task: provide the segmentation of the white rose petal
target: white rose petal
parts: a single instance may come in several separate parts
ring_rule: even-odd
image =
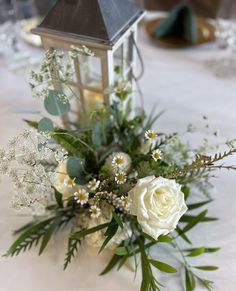
[[[131,214],[137,216],[138,223],[141,225],[143,231],[155,239],[157,239],[161,235],[166,235],[175,229],[182,215],[187,211],[187,207],[185,203],[184,195],[181,191],[181,186],[173,180],[166,179],[161,177],[150,176],[139,180],[137,184],[129,193],[129,197],[131,201],[131,209],[130,207]]]

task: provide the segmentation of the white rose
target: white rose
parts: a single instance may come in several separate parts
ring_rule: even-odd
[[[137,216],[138,223],[141,225],[143,231],[155,239],[157,239],[161,235],[166,235],[175,229],[182,215],[187,211],[187,207],[185,203],[184,195],[181,191],[181,186],[173,180],[166,179],[161,177],[150,176],[139,180],[137,184],[129,193],[129,197],[131,201],[131,209],[130,207],[131,214]]]

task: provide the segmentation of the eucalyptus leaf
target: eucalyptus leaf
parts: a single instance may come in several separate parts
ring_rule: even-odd
[[[82,159],[78,157],[72,157],[68,159],[67,164],[67,172],[70,177],[70,178],[75,179],[75,182],[81,185],[83,185],[87,182],[85,170],[85,161]]]
[[[103,143],[103,127],[101,122],[98,122],[94,127],[94,128],[92,132],[92,140],[94,145],[98,147],[100,147]]]
[[[49,90],[48,94],[45,99],[44,102],[45,109],[46,109],[48,113],[54,116],[61,116],[69,112],[70,108],[70,104],[68,100],[63,95],[63,94],[57,91],[51,90]]]
[[[44,118],[40,120],[38,124],[38,132],[48,132],[53,131],[54,128],[53,123],[49,118]]]

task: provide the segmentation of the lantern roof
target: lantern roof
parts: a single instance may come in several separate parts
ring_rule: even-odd
[[[40,34],[40,32],[46,32],[52,34],[57,34],[83,38],[87,40],[109,44],[113,43],[135,22],[140,18],[144,11],[129,0],[58,0],[54,6],[49,12],[42,22],[34,31],[35,33]]]

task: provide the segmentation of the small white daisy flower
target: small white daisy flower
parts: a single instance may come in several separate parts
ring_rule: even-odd
[[[118,152],[111,154],[106,160],[105,165],[109,171],[110,172],[113,174],[115,174],[120,171],[122,171],[126,173],[130,172],[131,168],[131,165],[132,161],[129,155],[123,152]]]
[[[152,156],[155,161],[161,160],[162,158],[162,152],[161,151],[157,149],[158,150],[154,150],[152,153]]]
[[[129,211],[131,206],[131,202],[128,196],[124,196],[126,197],[123,197],[122,201],[123,200],[124,209],[127,211]]]
[[[74,193],[74,199],[78,202],[76,203],[80,203],[82,205],[86,204],[88,201],[89,197],[89,193],[84,189],[79,189],[78,191]]]
[[[100,184],[100,181],[95,179],[94,179],[90,181],[89,182],[87,186],[89,190],[90,189],[92,191],[93,191],[97,190]]]
[[[156,141],[157,137],[157,133],[153,130],[149,130],[145,132],[145,136],[146,140],[152,141],[152,142]]]
[[[76,185],[75,180],[76,179],[71,179],[69,176],[65,176],[67,177],[65,178],[63,184],[69,188],[72,188]]]
[[[101,214],[101,209],[95,205],[91,206],[89,211],[91,212],[91,217],[94,218],[98,218]]]
[[[116,183],[122,185],[120,184],[124,184],[127,180],[127,177],[125,173],[124,172],[120,172],[115,175],[115,179]]]
[[[125,161],[124,157],[121,155],[117,155],[113,158],[112,162],[112,166],[115,168],[120,168],[124,165]]]

